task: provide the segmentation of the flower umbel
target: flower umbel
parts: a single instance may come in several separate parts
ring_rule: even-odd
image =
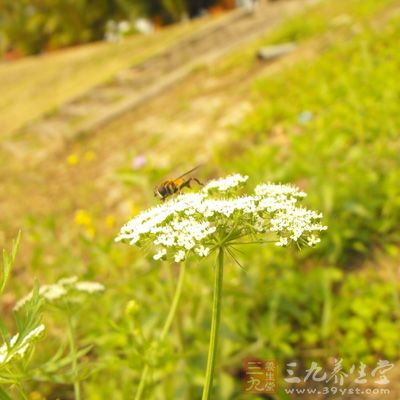
[[[116,240],[143,247],[153,245],[157,250],[153,258],[157,260],[170,258],[178,262],[183,261],[190,252],[200,257],[206,257],[223,243],[227,244],[231,243],[240,244],[246,236],[255,240],[273,241],[278,246],[285,246],[294,241],[306,246],[312,246],[319,242],[318,233],[326,229],[320,222],[322,214],[300,206],[299,201],[307,195],[295,186],[269,183],[257,185],[252,195],[243,194],[243,186],[249,177],[236,174],[224,178],[210,181],[200,192],[179,195],[141,213],[123,226]]]
[[[82,292],[90,294],[97,292],[103,291],[104,287],[101,283],[90,281],[78,281],[78,277],[74,276],[63,278],[53,284],[49,284],[40,286],[38,290],[40,296],[49,302],[57,301],[74,292]],[[16,311],[23,307],[28,301],[30,301],[33,295],[33,291],[18,301],[14,307]]]

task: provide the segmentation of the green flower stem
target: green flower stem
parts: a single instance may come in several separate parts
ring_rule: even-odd
[[[178,303],[181,295],[185,273],[186,263],[182,263],[180,266],[180,272],[178,281],[174,295],[167,318],[165,322],[159,338],[159,343],[162,343],[170,329],[172,323],[176,313]],[[137,392],[134,400],[141,400],[145,387],[147,379],[150,369],[149,364],[146,364],[142,372]]]
[[[218,260],[215,273],[214,286],[213,301],[212,316],[209,348],[205,384],[203,390],[202,400],[209,400],[211,396],[212,387],[215,368],[218,339],[218,334],[220,322],[222,292],[223,275],[224,257],[224,251],[223,247],[219,247]]]
[[[332,295],[331,280],[329,275],[329,271],[324,270],[324,273],[322,282],[323,296],[323,307],[322,311],[321,330],[321,335],[322,339],[326,339],[329,335],[330,325],[331,327],[332,305]]]
[[[185,262],[180,265],[180,273],[176,289],[171,305],[170,310],[159,338],[160,342],[164,341],[165,338],[170,328],[176,313],[178,303],[181,295],[183,284],[186,266]]]
[[[183,351],[184,346],[184,342],[182,326],[181,322],[182,320],[181,314],[179,308],[176,312],[176,317],[173,322],[174,322],[174,325],[178,339],[179,346],[181,351]],[[167,277],[169,284],[169,289],[170,295],[172,298],[175,290],[174,279],[174,277],[171,263],[166,263]]]
[[[22,399],[24,400],[28,400],[28,398],[23,387],[21,382],[20,382],[16,384],[16,386],[20,394]],[[1,398],[2,394],[0,391],[0,398],[6,400],[11,399],[7,394],[7,397],[4,396],[2,397]]]
[[[81,400],[80,385],[78,378],[78,369],[77,350],[75,345],[74,332],[72,317],[70,312],[68,312],[68,335],[72,360],[72,367],[74,383],[74,392],[75,400]]]
[[[149,371],[149,364],[146,364],[142,372],[138,388],[135,398],[135,400],[140,400],[142,396],[145,386],[146,380],[147,382],[147,378]]]

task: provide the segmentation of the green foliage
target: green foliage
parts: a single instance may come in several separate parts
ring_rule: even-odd
[[[338,29],[351,26],[358,22],[362,21],[377,13],[383,8],[393,2],[393,0],[385,0],[381,1],[371,0],[352,0],[351,2],[343,3],[326,2],[326,3],[315,7],[300,15],[290,19],[277,28],[273,33],[266,38],[266,43],[299,42],[314,37],[318,38],[318,34],[331,30],[337,31]]]
[[[78,349],[76,342],[75,329],[80,312],[84,310],[83,302],[87,302],[87,295],[91,293],[93,286],[84,286],[89,282],[77,282],[73,277],[68,284],[68,291],[57,301],[51,297],[52,301],[45,304],[46,292],[36,285],[24,302],[13,314],[17,333],[12,336],[9,332],[5,322],[0,319],[0,335],[3,343],[0,347],[0,384],[2,388],[0,392],[0,399],[9,399],[9,393],[14,396],[18,393],[19,398],[26,398],[26,382],[34,380],[40,382],[54,382],[74,385],[75,399],[79,399],[80,386],[79,381],[86,379],[90,375],[88,362],[85,366],[77,363],[92,350],[92,345],[87,345]],[[45,311],[49,311],[64,324],[68,335],[68,343],[58,343],[52,355],[42,359],[34,365],[29,365],[33,358],[33,346],[37,340],[41,338],[46,327],[42,322]],[[20,240],[20,233],[13,243],[11,252],[3,251],[3,273],[1,277],[1,295],[14,263]],[[85,285],[78,290],[80,283]],[[73,292],[79,290],[81,294]],[[69,345],[69,351],[65,348]]]
[[[76,44],[80,44],[103,39],[107,22],[114,19],[131,21],[140,16],[161,17],[166,21],[179,21],[187,11],[188,6],[186,0],[163,0],[152,2],[145,0],[98,0],[94,1],[86,0],[73,1],[69,0],[22,0],[18,1],[6,0],[0,4],[0,56],[3,52],[11,50],[26,54],[35,54],[43,51],[55,49]]]
[[[341,299],[354,298],[352,302],[341,301],[335,311],[336,315],[335,325],[340,333],[338,339],[339,351],[347,360],[352,361],[362,360],[366,363],[374,363],[373,354],[377,353],[388,359],[397,359],[399,352],[400,330],[399,318],[399,306],[397,298],[398,287],[395,283],[382,279],[374,270],[363,274],[351,274],[346,280],[338,293]]]
[[[176,21],[182,18],[187,12],[187,0],[161,0],[161,3],[164,8],[173,18]]]
[[[3,36],[2,51],[10,49],[17,50],[25,54],[37,53],[43,50],[53,49],[73,44],[84,43],[103,37],[106,20],[118,15],[119,9],[114,1],[106,0],[97,0],[94,7],[93,2],[85,0],[74,1],[56,0],[15,1],[7,0],[1,7],[0,30]]]
[[[3,251],[3,256],[2,273],[0,277],[0,295],[2,294],[4,290],[11,272],[12,267],[15,261],[16,256],[20,241],[21,234],[20,231],[17,237],[13,242],[12,245],[12,249],[10,255],[4,248]]]
[[[366,254],[372,246],[381,246],[388,240],[398,240],[397,227],[400,221],[400,191],[395,183],[399,178],[399,144],[396,135],[400,122],[395,103],[400,91],[400,87],[395,77],[395,71],[400,65],[400,60],[397,56],[398,48],[393,44],[399,32],[396,24],[392,23],[381,34],[368,30],[351,41],[337,46],[312,65],[300,65],[273,79],[260,80],[257,84],[258,96],[267,98],[237,131],[238,139],[247,138],[241,145],[243,153],[238,164],[246,172],[259,171],[259,179],[299,182],[312,193],[310,200],[316,208],[322,209],[329,227],[328,238],[320,248],[324,256],[332,263],[343,262],[356,255]],[[249,135],[253,138],[251,146],[246,151]],[[309,115],[309,120],[302,121],[303,115]]]
[[[313,255],[305,253],[295,261],[275,254],[246,256],[245,262],[253,265],[276,264],[279,273],[258,275],[255,293],[267,290],[269,294],[266,307],[265,296],[252,296],[252,305],[242,322],[256,315],[256,333],[253,326],[242,335],[252,338],[257,354],[282,360],[299,358],[322,361],[340,354],[347,366],[362,361],[372,366],[378,357],[394,360],[399,358],[399,330],[398,285],[393,282],[393,276],[365,268],[361,271],[341,272],[370,256],[373,251],[391,248],[390,244],[399,242],[398,227],[400,223],[400,195],[398,181],[400,177],[400,144],[398,137],[400,122],[397,106],[400,88],[394,72],[400,68],[398,41],[399,30],[398,17],[377,28],[368,24],[358,26],[359,32],[351,40],[335,44],[315,61],[301,63],[273,77],[259,79],[254,88],[258,104],[255,109],[236,130],[235,139],[229,148],[222,151],[221,159],[230,157],[229,169],[249,174],[261,180],[296,182],[310,193],[309,204],[322,211],[329,229]],[[371,12],[371,1],[359,14]],[[237,303],[232,309],[244,308],[243,304]]]
[[[243,358],[253,355],[267,359],[276,359],[283,370],[284,363],[296,360],[306,366],[311,361],[327,362],[332,357],[342,357],[346,367],[361,361],[373,367],[378,359],[399,360],[400,307],[397,268],[400,216],[400,155],[398,102],[400,95],[400,84],[397,78],[400,63],[398,39],[400,32],[398,18],[376,25],[360,24],[358,18],[373,14],[385,2],[356,0],[341,10],[350,16],[350,26],[336,36],[333,28],[328,46],[312,60],[302,62],[270,77],[258,79],[254,89],[255,110],[234,131],[229,146],[215,156],[220,169],[249,174],[254,182],[269,180],[296,183],[308,191],[307,206],[323,211],[328,229],[315,249],[290,253],[267,246],[246,248],[245,253],[234,253],[244,270],[227,258],[221,324],[221,361],[217,369],[220,381],[216,399],[242,399],[240,371]],[[151,370],[146,398],[173,399],[197,399],[201,396],[210,322],[212,268],[206,263],[189,263],[180,305],[171,332],[161,344],[158,339],[169,308],[178,271],[158,264],[134,250],[112,242],[118,227],[104,229],[102,217],[93,206],[84,227],[51,214],[45,218],[33,217],[26,221],[27,241],[31,250],[26,275],[39,275],[51,282],[72,271],[103,282],[108,289],[94,301],[80,302],[69,315],[65,309],[45,309],[50,332],[43,342],[34,378],[23,383],[28,393],[39,392],[48,397],[71,398],[75,381],[81,383],[83,399],[130,399],[137,388],[144,365],[150,364]],[[152,183],[162,179],[167,173],[150,165],[132,173],[132,168],[120,169],[114,175],[113,185],[129,184],[129,192],[151,203]],[[311,15],[304,25],[293,21],[266,40],[272,42],[291,39],[304,40],[326,30],[330,22]],[[73,316],[74,352],[68,351],[68,343],[62,340],[66,326],[65,315]],[[238,52],[228,68],[246,65]],[[21,294],[21,284],[10,279],[15,292]],[[11,337],[2,324],[1,329],[5,341]],[[2,289],[9,266],[0,281]],[[247,61],[255,54],[245,51]],[[5,266],[16,256],[10,253]],[[71,366],[74,360],[78,361],[75,371]],[[372,259],[379,252],[386,256]]]
[[[219,158],[222,168],[249,174],[254,182],[268,180],[299,183],[310,194],[306,205],[323,211],[329,228],[317,249],[290,254],[268,247],[247,249],[244,255],[236,254],[245,271],[240,270],[232,261],[226,269],[221,327],[221,364],[218,369],[223,382],[218,399],[240,399],[241,382],[235,377],[243,359],[250,355],[277,359],[281,364],[293,360],[326,362],[331,357],[341,356],[347,365],[363,361],[372,367],[378,358],[396,360],[399,356],[398,286],[391,282],[392,278],[373,270],[347,271],[358,260],[371,254],[371,249],[387,248],[390,243],[398,243],[399,207],[399,144],[396,134],[400,125],[396,104],[400,91],[395,72],[400,66],[397,43],[398,25],[393,22],[378,32],[367,27],[350,41],[338,43],[314,62],[300,64],[270,78],[259,79],[255,88],[258,106],[236,130],[234,140]],[[80,325],[81,335],[94,338],[97,369],[83,384],[86,399],[111,396],[118,400],[127,398],[137,387],[143,366],[149,362],[153,370],[147,395],[162,398],[199,398],[203,381],[210,319],[211,271],[207,264],[190,265],[173,334],[160,346],[156,341],[171,298],[174,275],[138,254],[112,244],[111,238],[80,239],[81,253],[68,243],[54,243],[51,225],[41,233],[35,223],[38,238],[49,234],[56,265],[72,266],[84,269],[82,257],[88,258],[87,274],[106,275],[113,285],[90,311],[94,318]],[[128,169],[118,172],[118,178],[127,183],[133,182],[144,193],[151,193],[151,186],[139,172],[129,174]],[[146,169],[146,176],[155,181],[164,174]],[[44,259],[39,251],[35,268],[40,268]]]
[[[27,303],[23,313],[14,313],[14,319],[17,333],[11,336],[4,320],[0,319],[0,335],[1,339],[0,352],[0,384],[2,388],[0,392],[1,398],[5,399],[9,399],[9,389],[14,386],[23,392],[22,383],[30,378],[31,371],[28,367],[29,359],[32,352],[32,345],[40,334],[30,335],[41,326],[41,300],[36,288],[33,293],[32,298]],[[11,272],[16,256],[20,241],[20,232],[17,237],[13,242],[11,252],[3,251],[3,258],[2,273],[0,283],[0,295],[3,294],[4,289]]]

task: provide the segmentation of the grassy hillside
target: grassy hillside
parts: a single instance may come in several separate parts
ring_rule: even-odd
[[[284,262],[277,256],[266,258],[280,270],[283,262],[288,264],[288,269],[280,275],[280,282],[277,288],[273,278],[268,278],[257,288],[272,287],[278,298],[270,306],[276,317],[272,331],[259,320],[259,326],[273,339],[276,350],[288,355],[295,353],[330,355],[341,354],[353,362],[363,359],[370,362],[378,354],[389,359],[397,358],[399,349],[398,324],[398,280],[396,273],[398,250],[399,205],[400,193],[395,183],[399,178],[400,168],[398,131],[400,124],[396,102],[400,92],[395,72],[399,67],[398,47],[396,40],[399,34],[399,18],[392,9],[373,22],[349,28],[351,38],[338,42],[329,41],[329,47],[318,59],[293,66],[274,76],[259,79],[255,85],[258,106],[235,130],[235,138],[227,149],[223,150],[221,159],[230,156],[230,169],[243,171],[259,180],[295,182],[310,193],[308,203],[323,211],[329,229],[322,245],[312,255],[305,253],[294,263],[292,257]],[[302,326],[301,331],[290,331],[292,326]],[[293,307],[293,296],[297,298],[298,308]],[[364,269],[365,259],[369,261]]]

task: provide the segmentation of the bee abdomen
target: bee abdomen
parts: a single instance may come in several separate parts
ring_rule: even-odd
[[[177,192],[178,189],[174,182],[168,182],[165,186],[166,189],[168,194],[171,195]]]

